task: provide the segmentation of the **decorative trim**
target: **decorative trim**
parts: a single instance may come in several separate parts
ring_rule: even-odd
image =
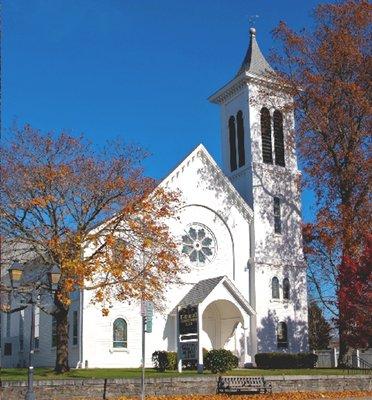
[[[169,182],[173,182],[188,166],[198,158],[210,166],[213,172],[212,178],[214,181],[218,181],[222,189],[228,193],[226,194],[233,199],[233,206],[234,204],[250,224],[253,220],[253,211],[237,191],[230,181],[225,175],[204,146],[200,144],[167,176],[160,184],[166,186]]]

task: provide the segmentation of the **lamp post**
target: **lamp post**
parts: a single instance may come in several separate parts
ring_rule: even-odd
[[[35,346],[34,348],[35,324],[35,308],[37,301],[38,293],[40,288],[51,290],[52,292],[56,290],[61,276],[60,269],[54,264],[47,274],[49,286],[41,285],[37,287],[32,287],[24,292],[29,296],[27,303],[31,305],[31,325],[30,340],[29,355],[28,378],[28,388],[25,396],[25,400],[37,400],[33,389],[33,379],[34,371],[33,362]],[[19,290],[22,279],[24,266],[22,264],[15,260],[9,269],[9,273],[12,287],[14,291]]]

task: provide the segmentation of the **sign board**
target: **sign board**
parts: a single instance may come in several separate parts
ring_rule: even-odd
[[[197,331],[198,321],[198,307],[196,306],[188,306],[188,307],[180,309],[178,313],[179,321],[179,335],[193,334],[197,334],[198,330]]]
[[[197,355],[198,349],[198,342],[196,341],[191,341],[189,342],[181,342],[179,343],[180,349],[180,355],[182,360],[196,360],[198,357],[198,353]]]
[[[152,302],[150,301],[141,301],[141,315],[143,316],[152,318],[153,314],[154,307]]]
[[[145,318],[145,332],[148,333],[152,333],[152,320],[154,311],[154,307],[152,302],[150,301],[141,301],[141,316]]]
[[[145,332],[148,333],[152,333],[152,317],[146,317],[145,328]]]

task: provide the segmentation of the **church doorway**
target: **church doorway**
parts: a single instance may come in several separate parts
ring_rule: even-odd
[[[222,299],[214,301],[207,306],[204,311],[202,317],[202,323],[201,342],[203,349],[209,350],[214,349],[225,349],[229,350],[238,357],[241,364],[244,364],[244,340],[245,342],[244,322],[243,315],[237,306],[230,301]]]

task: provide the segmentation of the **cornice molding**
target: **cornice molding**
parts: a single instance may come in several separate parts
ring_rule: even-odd
[[[253,220],[253,212],[249,206],[237,191],[228,178],[224,174],[220,168],[202,144],[195,148],[193,152],[180,163],[160,184],[166,186],[170,183],[179,178],[179,177],[188,166],[197,159],[199,159],[210,167],[211,179],[216,184],[225,192],[232,204],[236,206],[241,213],[250,224]]]

